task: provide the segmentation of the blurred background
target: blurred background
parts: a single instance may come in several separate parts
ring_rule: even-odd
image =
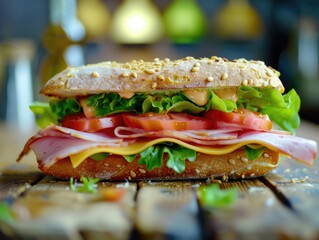
[[[42,85],[55,74],[69,65],[73,66],[102,61],[114,60],[122,62],[134,59],[152,60],[157,57],[162,59],[166,57],[173,59],[189,56],[200,57],[221,56],[229,59],[242,58],[261,60],[280,71],[282,80],[287,91],[294,87],[302,98],[301,117],[319,124],[319,1],[315,0],[182,0],[34,0],[30,1],[18,0],[0,0],[0,121],[15,123],[22,129],[28,128],[34,119],[28,107],[32,101],[43,100],[38,93]]]

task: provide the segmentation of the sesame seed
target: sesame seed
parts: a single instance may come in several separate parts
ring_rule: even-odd
[[[210,176],[209,179],[211,183],[221,184],[222,183],[221,180],[217,179],[214,178],[214,176]]]
[[[123,73],[122,72],[121,77],[127,77],[130,76],[126,73]]]
[[[229,164],[234,165],[235,165],[235,160],[234,159],[230,159],[228,160]]]
[[[222,177],[222,181],[228,181],[228,176],[224,175]]]
[[[253,80],[251,79],[249,79],[248,84],[251,85],[253,84]]]
[[[158,58],[154,58],[154,62],[159,62],[161,60]]]
[[[164,61],[166,62],[170,62],[170,59],[169,58],[165,58]]]
[[[194,64],[194,67],[199,67],[200,66],[200,62],[199,64],[198,62]]]
[[[200,172],[200,170],[199,169],[195,169],[196,174],[199,174]]]
[[[128,180],[130,181],[132,179],[131,176],[128,176]]]
[[[263,87],[266,87],[270,84],[266,81],[263,82]]]
[[[131,76],[134,78],[138,77],[137,76],[137,74],[138,73],[135,72],[131,73]]]
[[[249,85],[248,84],[248,80],[246,79],[242,81],[242,85],[245,86]]]
[[[232,175],[236,172],[233,170],[232,170],[230,171],[230,175]]]
[[[242,174],[241,177],[243,180],[245,178],[245,174]]]
[[[226,73],[225,73],[221,76],[221,80],[226,80],[228,78],[228,74]]]
[[[145,69],[145,71],[144,72],[148,74],[154,74],[156,72],[154,70],[150,69]]]
[[[168,80],[166,81],[173,83],[174,81],[169,77],[165,79]]]
[[[117,164],[116,167],[120,168],[122,166],[119,164]]]
[[[255,175],[255,173],[252,173],[251,172],[250,177],[254,177]]]
[[[155,82],[153,82],[151,87],[153,88],[151,89],[155,89],[157,87],[157,83]]]
[[[132,170],[130,171],[130,175],[133,179],[134,178],[136,177],[136,173]]]
[[[158,74],[157,79],[161,80],[165,80],[165,77],[163,75],[159,75]]]
[[[251,166],[247,166],[246,168],[247,170],[251,170],[252,167]]]
[[[263,153],[263,157],[265,158],[269,158],[269,155],[267,153]]]
[[[266,73],[267,76],[271,77],[272,75],[272,74],[271,70],[267,70]]]
[[[214,78],[212,77],[208,77],[206,80],[209,82],[213,82],[214,80]]]
[[[248,158],[244,157],[241,157],[241,161],[245,163],[249,162],[248,161]]]
[[[95,71],[93,72],[92,72],[91,76],[95,78],[96,78],[100,77],[99,73]]]
[[[218,61],[219,59],[219,57],[215,56],[211,56],[211,59],[215,61]]]
[[[147,173],[145,172],[147,171],[141,168],[139,168],[138,171],[143,174]]]
[[[193,67],[191,70],[191,72],[198,72],[199,71],[199,67]]]

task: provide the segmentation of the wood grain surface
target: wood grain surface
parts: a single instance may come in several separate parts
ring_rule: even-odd
[[[1,142],[2,160],[0,164],[0,203],[6,203],[14,211],[16,220],[12,222],[0,222],[0,239],[319,239],[319,166],[318,158],[313,167],[307,167],[287,158],[282,158],[279,167],[271,173],[263,177],[236,181],[224,181],[220,179],[164,182],[158,181],[130,182],[97,182],[97,193],[74,192],[70,188],[70,182],[47,177],[38,171],[32,154],[21,163],[17,164],[13,161],[22,147],[26,136],[7,126],[0,125],[1,139],[7,139]],[[211,184],[218,183],[221,189],[235,188],[238,196],[234,204],[226,207],[210,208],[201,205],[198,199],[197,192],[198,187]],[[319,126],[303,121],[298,135],[319,141]]]

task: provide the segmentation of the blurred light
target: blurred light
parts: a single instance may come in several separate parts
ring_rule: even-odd
[[[109,29],[110,21],[110,13],[106,5],[100,0],[79,0],[78,3],[78,17],[84,26],[86,30],[86,37],[89,39],[96,39],[104,37],[107,33]]]
[[[319,73],[319,37],[315,22],[309,19],[300,19],[299,33],[298,40],[298,63],[299,69],[303,75],[305,77],[309,80],[318,81],[317,77]]]
[[[250,5],[248,0],[229,0],[227,4],[221,8],[213,18],[214,22],[214,27],[213,31],[218,37],[230,39],[242,40],[246,40],[259,37],[262,32],[262,21],[256,10]]]
[[[118,43],[125,44],[144,44],[153,43],[160,39],[163,32],[162,21],[160,13],[156,7],[152,4],[150,0],[125,0],[116,10],[114,14],[111,26],[111,35],[114,40]]]
[[[195,0],[174,0],[165,10],[163,15],[165,27],[168,36],[172,42],[177,43],[192,43],[197,41],[201,39],[205,35],[206,31],[206,22],[205,17]]]
[[[7,103],[6,122],[16,124],[20,131],[21,130],[27,132],[31,125],[33,127],[34,120],[34,116],[29,109],[29,105],[33,102],[33,85],[32,78],[33,80],[32,71],[32,60],[34,56],[35,52],[35,47],[33,43],[29,40],[17,40],[9,42],[9,57],[11,72],[10,70],[7,89],[7,97],[8,95]]]

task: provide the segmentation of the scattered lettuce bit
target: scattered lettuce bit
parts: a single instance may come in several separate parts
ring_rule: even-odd
[[[278,125],[281,129],[289,131],[294,134],[296,129],[300,126],[300,118],[298,113],[300,108],[300,98],[294,89],[283,95],[277,90],[269,88],[260,89],[258,88],[246,86],[241,86],[238,91],[238,100],[237,104],[242,107],[268,115],[270,119]]]
[[[72,176],[70,179],[70,187],[72,191],[76,192],[80,192],[93,193],[97,192],[97,187],[96,183],[101,179],[95,178],[85,177],[81,177],[80,180],[83,183],[79,184],[76,184]]]
[[[197,189],[197,191],[200,203],[205,207],[214,208],[226,207],[231,205],[236,201],[237,197],[237,192],[235,188],[226,189],[224,190],[220,189],[219,185],[217,184],[213,184],[206,186],[202,186]]]
[[[101,152],[103,153],[97,153],[90,156],[91,159],[98,161],[105,160],[105,158],[110,154],[106,152]]]
[[[263,147],[255,148],[248,145],[246,145],[245,148],[245,153],[248,159],[250,160],[254,160],[260,157],[263,153],[265,149],[265,147]]]
[[[15,221],[15,217],[13,212],[9,205],[5,202],[0,202],[0,222],[4,222],[11,223]]]
[[[148,147],[147,149],[140,153],[140,157],[137,163],[145,165],[148,170],[152,170],[157,167],[158,168],[163,167],[163,159],[164,153],[167,153],[168,158],[166,164],[166,166],[172,169],[178,173],[182,173],[185,169],[185,161],[188,160],[192,162],[196,160],[196,151],[174,144],[166,143],[168,144],[161,144]],[[123,157],[128,161],[131,162],[135,159],[137,155],[136,154]]]
[[[67,98],[63,100],[51,100],[49,103],[51,110],[52,113],[58,122],[59,122],[67,115],[74,113],[78,113],[82,111],[81,104],[80,106],[79,102],[72,98]]]

